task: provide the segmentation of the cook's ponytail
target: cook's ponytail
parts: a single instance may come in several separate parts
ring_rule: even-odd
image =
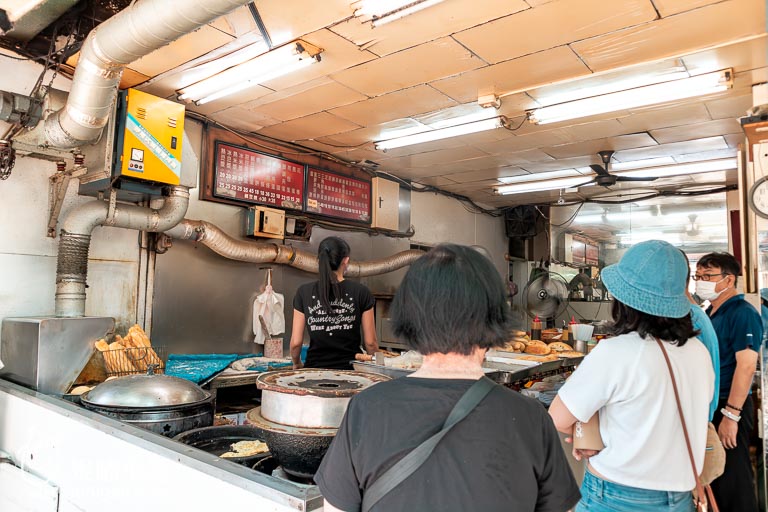
[[[339,290],[337,277],[335,273],[338,269],[345,257],[349,256],[350,250],[349,245],[343,239],[336,237],[328,237],[321,242],[318,248],[319,277],[318,286],[319,299],[327,315],[336,315],[331,306],[331,302],[333,298],[338,298],[339,294]]]

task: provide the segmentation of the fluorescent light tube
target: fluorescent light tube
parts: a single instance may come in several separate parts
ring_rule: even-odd
[[[499,186],[494,188],[495,192],[500,195],[507,195],[541,191],[572,188],[584,185],[592,179],[592,176],[575,177],[556,179],[545,181],[521,183]]]
[[[535,124],[545,124],[644,106],[662,103],[724,91],[732,86],[732,69],[702,75],[625,90],[544,107],[530,111],[528,115],[529,121]]]
[[[698,174],[735,169],[737,168],[737,163],[736,158],[727,158],[722,159],[664,166],[611,173],[617,176],[621,176],[634,177],[638,176],[643,177],[657,177],[661,178],[685,175]]]
[[[210,77],[180,90],[179,95],[179,100],[194,100],[198,104],[203,104],[292,72],[319,61],[322,50],[303,41],[295,41],[278,48],[273,49],[254,58],[225,70]]]
[[[360,18],[364,21],[371,21],[374,28],[404,17],[442,2],[444,0],[362,0],[353,4],[355,6],[354,16]]]
[[[499,128],[505,125],[506,119],[502,116],[489,119],[438,129],[426,131],[414,134],[382,141],[375,143],[375,149],[380,150],[385,150],[432,141]]]
[[[580,176],[580,172],[575,169],[565,169],[561,170],[515,176],[503,177],[498,178],[499,181],[505,184],[511,184],[535,181],[539,182],[555,178],[560,178],[574,176]],[[593,170],[588,168],[589,175],[587,177],[593,174]]]

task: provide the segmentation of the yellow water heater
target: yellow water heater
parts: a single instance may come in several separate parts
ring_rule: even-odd
[[[118,100],[116,141],[112,175],[113,181],[123,181],[121,188],[132,182],[149,182],[160,185],[176,185],[180,184],[182,161],[182,148],[185,107],[180,104],[133,89],[129,89],[120,93]]]

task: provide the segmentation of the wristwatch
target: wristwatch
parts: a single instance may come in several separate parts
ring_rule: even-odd
[[[725,408],[721,408],[720,412],[723,416],[732,420],[736,422],[740,422],[741,416],[732,413]]]

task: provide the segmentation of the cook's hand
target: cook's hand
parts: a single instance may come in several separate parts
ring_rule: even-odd
[[[718,428],[718,434],[725,449],[734,449],[737,443],[738,423],[724,416]]]
[[[304,367],[304,364],[300,362],[301,363],[293,363],[293,365],[292,367],[294,370],[301,369]]]
[[[572,448],[572,454],[575,460],[580,461],[583,459],[588,459],[593,456],[598,454],[600,452],[597,450],[592,450],[580,449]],[[572,443],[573,441],[572,437],[569,436],[564,439],[566,443]]]

